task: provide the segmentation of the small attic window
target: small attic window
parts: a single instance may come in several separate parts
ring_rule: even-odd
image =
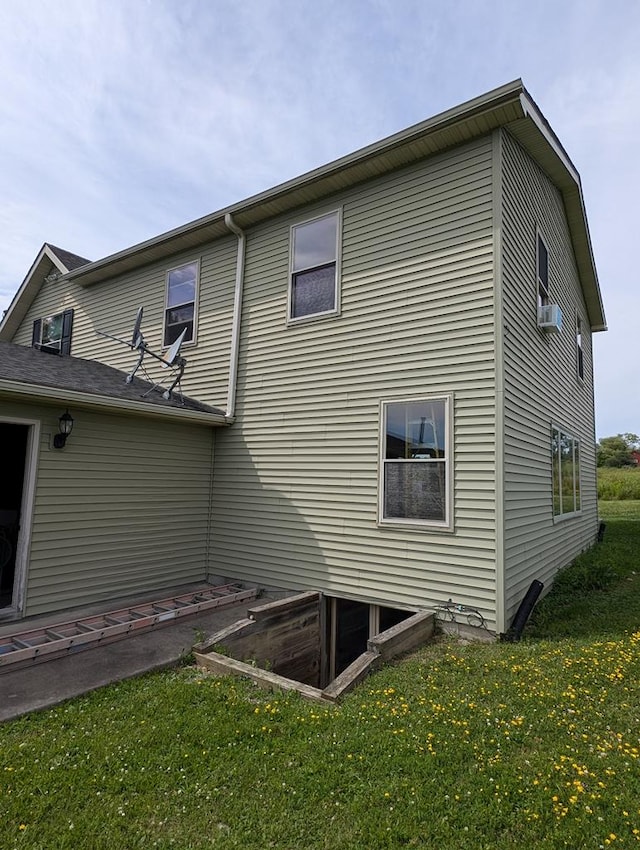
[[[52,353],[69,355],[71,350],[71,340],[73,320],[73,308],[34,321],[32,333],[32,347]]]

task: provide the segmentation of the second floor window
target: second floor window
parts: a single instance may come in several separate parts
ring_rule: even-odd
[[[291,235],[291,276],[289,298],[289,319],[293,320],[316,316],[334,314],[338,312],[338,242],[340,222],[340,216],[337,211],[292,227]]]
[[[576,348],[577,374],[580,379],[584,379],[584,363],[583,340],[582,322],[579,316],[577,316],[576,323]]]
[[[170,346],[180,335],[186,328],[185,342],[193,342],[195,338],[195,320],[198,272],[198,263],[194,261],[170,270],[167,275],[166,298],[164,324],[163,346]]]
[[[538,299],[538,307],[544,306],[550,303],[549,285],[549,256],[547,247],[541,235],[537,233],[537,277]]]

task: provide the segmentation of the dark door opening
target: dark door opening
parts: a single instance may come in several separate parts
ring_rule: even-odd
[[[323,670],[321,674],[322,686],[325,686],[342,672],[363,653],[367,651],[368,640],[411,617],[414,612],[341,598],[327,598],[326,619],[326,651],[324,655]]]
[[[13,598],[16,573],[16,559],[25,474],[26,454],[29,426],[25,425],[0,422],[0,444],[2,448],[0,454],[1,471],[0,478],[0,609],[11,606]]]
[[[385,631],[402,622],[412,615],[412,612],[381,606],[379,607],[379,622],[377,631],[380,633]]]
[[[367,643],[369,636],[369,604],[338,598],[335,601],[335,677],[342,672],[367,649]]]

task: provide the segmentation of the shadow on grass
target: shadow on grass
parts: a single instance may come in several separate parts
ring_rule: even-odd
[[[524,638],[537,639],[612,637],[640,630],[640,502],[622,503],[604,503],[600,512],[607,525],[604,541],[580,556],[568,567],[559,573],[549,594],[538,604],[524,633]]]

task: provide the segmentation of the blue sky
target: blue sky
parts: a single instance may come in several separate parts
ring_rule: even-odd
[[[7,307],[44,241],[95,260],[277,184],[521,76],[581,173],[597,267],[610,330],[595,338],[597,436],[640,430],[640,399],[635,358],[637,298],[636,252],[640,166],[636,150],[640,127],[640,4],[626,0],[539,0],[535,4],[519,0],[189,0],[1,0],[0,17],[0,311]]]

